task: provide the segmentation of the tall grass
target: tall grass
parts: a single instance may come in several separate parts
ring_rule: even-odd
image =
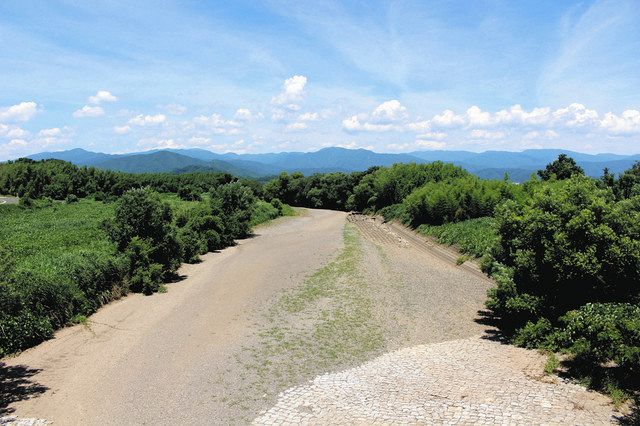
[[[449,223],[437,226],[429,225],[422,225],[418,227],[418,232],[427,235],[435,237],[439,243],[455,246],[463,253],[477,257],[481,257],[488,253],[491,248],[498,243],[498,237],[495,225],[495,219],[490,217],[484,217],[482,218],[471,219],[455,223]]]

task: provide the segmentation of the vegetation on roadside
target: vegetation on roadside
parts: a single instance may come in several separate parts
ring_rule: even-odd
[[[491,217],[483,217],[451,223],[447,223],[440,225],[431,225],[425,224],[421,225],[416,229],[420,233],[435,237],[438,242],[442,244],[456,246],[461,253],[478,258],[488,255],[493,247],[497,244],[498,238],[495,219]]]
[[[507,338],[519,346],[565,352],[571,359],[571,371],[578,376],[587,377],[592,387],[612,393],[614,389],[636,389],[640,378],[640,236],[640,162],[617,178],[604,169],[601,179],[588,178],[574,160],[564,154],[524,184],[516,185],[507,180],[482,180],[454,166],[436,162],[429,164],[397,164],[388,168],[373,168],[363,173],[339,176],[319,175],[310,177],[283,174],[265,186],[266,197],[281,197],[295,205],[336,208],[381,214],[388,220],[395,219],[416,227],[419,232],[436,237],[439,242],[456,246],[464,253],[483,258],[483,267],[498,283],[489,293],[487,305]]]
[[[162,283],[176,279],[176,272],[181,263],[197,261],[199,255],[231,245],[235,239],[249,236],[252,226],[292,212],[291,208],[275,200],[269,203],[258,198],[262,193],[260,184],[237,180],[228,175],[212,174],[174,175],[130,175],[77,167],[57,160],[40,161],[21,160],[0,165],[0,186],[4,192],[22,195],[20,204],[0,207],[0,356],[26,348],[50,337],[56,329],[67,324],[77,323],[104,304],[131,291],[149,294],[166,289]],[[162,194],[156,190],[174,191]]]

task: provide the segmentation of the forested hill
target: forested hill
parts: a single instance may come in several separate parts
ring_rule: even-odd
[[[528,150],[520,152],[490,151],[479,153],[464,151],[421,151],[404,154],[384,154],[362,149],[347,149],[334,147],[312,152],[291,152],[260,154],[219,154],[201,149],[181,149],[159,150],[117,155],[92,152],[81,149],[36,154],[28,157],[35,160],[52,158],[67,161],[80,166],[93,166],[97,168],[134,173],[155,172],[171,172],[178,173],[198,171],[213,171],[229,173],[239,176],[256,178],[276,175],[283,171],[290,172],[298,171],[308,175],[315,173],[364,171],[373,166],[389,166],[395,163],[425,163],[441,161],[459,166],[482,178],[502,178],[506,172],[514,182],[526,181],[534,173],[562,153],[568,154],[578,162],[588,176],[599,177],[605,167],[612,173],[619,174],[628,169],[640,159],[640,155],[586,154],[562,150]]]

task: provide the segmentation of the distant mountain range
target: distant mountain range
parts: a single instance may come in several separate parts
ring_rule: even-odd
[[[92,166],[97,168],[134,173],[157,172],[168,172],[179,173],[205,171],[224,172],[244,177],[258,178],[276,175],[283,171],[292,172],[297,171],[307,174],[341,171],[346,172],[363,171],[373,166],[389,166],[395,163],[444,161],[460,166],[481,177],[500,179],[507,172],[513,181],[523,181],[563,153],[575,159],[588,175],[596,177],[602,175],[602,170],[607,166],[612,173],[619,173],[631,167],[636,161],[640,161],[640,155],[588,154],[563,150],[544,149],[526,150],[521,152],[489,151],[478,153],[463,151],[420,151],[403,154],[377,153],[362,149],[347,149],[334,147],[312,152],[292,152],[257,154],[219,154],[201,149],[176,149],[158,150],[127,154],[107,154],[87,151],[79,148],[60,152],[45,152],[29,156],[32,160],[39,160],[53,158],[67,161],[80,166]]]

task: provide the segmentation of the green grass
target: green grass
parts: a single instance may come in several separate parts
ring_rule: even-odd
[[[297,214],[295,210],[291,206],[284,204],[282,206],[282,212],[279,212],[277,208],[272,205],[272,204],[262,200],[258,200],[255,205],[250,223],[250,227],[254,227],[267,222],[281,216],[296,216]]]
[[[55,202],[49,206],[37,207],[33,209],[24,209],[14,205],[3,207],[0,211],[0,239],[16,271],[27,270],[42,273],[49,276],[66,276],[68,272],[66,266],[69,258],[82,252],[100,255],[113,253],[115,249],[100,226],[101,222],[113,215],[114,205],[83,199],[77,203],[69,204]]]
[[[437,226],[427,225],[422,225],[418,228],[418,232],[427,235],[435,237],[439,243],[443,244],[456,246],[463,253],[477,257],[481,257],[489,252],[489,251],[498,241],[498,236],[495,227],[495,219],[489,217],[485,217],[454,223],[449,223]]]
[[[272,397],[281,390],[325,372],[359,364],[383,349],[385,343],[382,327],[373,315],[373,303],[369,296],[368,281],[361,275],[360,266],[365,259],[357,230],[347,224],[344,231],[344,247],[335,260],[327,264],[308,277],[298,288],[285,292],[266,314],[256,345],[245,350],[239,360],[251,378],[244,384],[252,390],[247,394],[264,394]]]
[[[544,371],[546,375],[550,375],[554,373],[561,363],[555,354],[556,353],[550,352],[547,355],[547,360],[544,367]]]

